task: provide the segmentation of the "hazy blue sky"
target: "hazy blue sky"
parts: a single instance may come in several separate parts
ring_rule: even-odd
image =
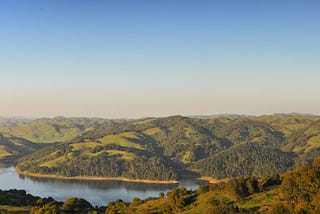
[[[36,1],[2,0],[0,4],[0,115],[36,117],[63,115],[68,116],[98,116],[107,118],[202,114],[236,113],[245,114],[270,114],[278,112],[320,113],[320,1],[302,0],[251,0],[218,1],[184,0],[139,0],[116,1],[72,0],[42,0]]]

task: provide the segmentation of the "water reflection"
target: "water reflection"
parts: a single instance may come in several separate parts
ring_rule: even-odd
[[[176,187],[183,186],[189,189],[197,189],[202,182],[195,180],[183,180],[178,184],[152,184],[132,182],[116,181],[104,181],[82,180],[68,180],[49,178],[39,178],[26,176],[17,174],[11,166],[7,168],[0,168],[0,189],[6,190],[11,189],[23,189],[34,195],[42,197],[51,197],[59,201],[63,201],[67,198],[72,197],[77,197],[84,198],[94,205],[104,206],[111,201],[119,199],[126,201],[130,201],[135,197],[143,199],[150,197],[157,197],[160,192],[166,192]]]
[[[132,182],[119,181],[115,180],[106,180],[102,181],[90,180],[69,180],[49,178],[45,178],[31,177],[23,175],[19,175],[19,178],[23,180],[25,179],[29,179],[35,183],[37,184],[58,185],[72,185],[76,184],[81,186],[85,186],[92,189],[97,190],[104,190],[117,189],[125,187],[128,190],[135,190],[146,191],[150,190],[157,191],[162,191],[166,189],[170,189],[175,188],[179,186],[179,184],[155,184]]]

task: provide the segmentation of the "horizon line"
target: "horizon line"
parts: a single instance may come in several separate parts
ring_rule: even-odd
[[[0,119],[13,119],[28,120],[47,119],[68,118],[88,118],[97,119],[118,120],[135,120],[151,118],[164,118],[177,116],[193,118],[191,117],[228,117],[232,116],[239,117],[260,117],[264,116],[291,115],[299,115],[319,117],[320,115],[320,114],[314,113],[309,113],[291,112],[287,113],[279,112],[274,112],[276,113],[264,114],[253,114],[231,113],[209,114],[190,114],[186,115],[182,114],[171,114],[163,116],[164,115],[153,116],[129,117],[113,117],[91,116],[65,116],[63,115],[49,116],[30,117],[26,116],[8,116],[0,115]]]

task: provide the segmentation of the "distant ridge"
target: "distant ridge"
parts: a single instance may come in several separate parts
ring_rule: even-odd
[[[143,116],[136,118],[113,118],[93,116],[67,116],[59,115],[51,117],[34,117],[12,116],[0,116],[0,121],[18,121],[29,122],[37,120],[53,120],[62,121],[68,119],[78,120],[85,119],[107,120],[122,121],[134,121],[151,119],[155,119],[171,117],[178,116],[193,118],[201,119],[224,118],[232,119],[245,118],[249,118],[265,116],[299,116],[316,117],[320,117],[320,114],[304,113],[293,112],[291,113],[284,113],[262,114],[253,115],[247,114],[217,114],[203,115],[199,114],[197,115],[191,115],[175,114],[164,116]]]
[[[190,115],[186,117],[201,119],[205,119],[220,118],[236,119],[243,118],[257,117],[253,115],[237,114],[218,114],[214,115]]]
[[[276,113],[272,115],[279,116],[301,116],[316,117],[320,117],[320,115],[307,113],[299,113],[294,112],[290,113]]]

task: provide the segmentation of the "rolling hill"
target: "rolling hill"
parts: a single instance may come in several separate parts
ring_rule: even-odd
[[[60,124],[72,121],[82,127],[72,139],[73,134],[64,134],[71,139],[64,143],[47,148],[20,159],[17,166],[22,171],[29,171],[30,173],[53,174],[64,176],[82,176],[115,177],[134,179],[173,180],[186,176],[209,176],[219,178],[256,175],[261,176],[271,173],[280,173],[302,164],[309,163],[315,158],[319,156],[320,146],[319,135],[320,131],[320,117],[305,115],[281,115],[229,118],[223,117],[203,119],[178,116],[174,116],[163,118],[148,118],[137,120],[105,121],[88,120],[88,124],[81,119],[82,123],[69,119],[63,118]],[[32,122],[36,125],[39,121]],[[45,126],[51,126],[52,122]]]
[[[95,118],[74,118],[56,117],[51,119],[47,118],[38,119],[34,120],[30,120],[21,122],[21,121],[13,125],[7,126],[8,122],[2,125],[0,124],[0,131],[4,133],[10,134],[19,137],[24,138],[30,141],[37,143],[48,143],[65,142],[70,140],[77,136],[78,136],[87,131],[106,125],[111,125],[113,121]],[[10,120],[12,125],[14,121]]]

